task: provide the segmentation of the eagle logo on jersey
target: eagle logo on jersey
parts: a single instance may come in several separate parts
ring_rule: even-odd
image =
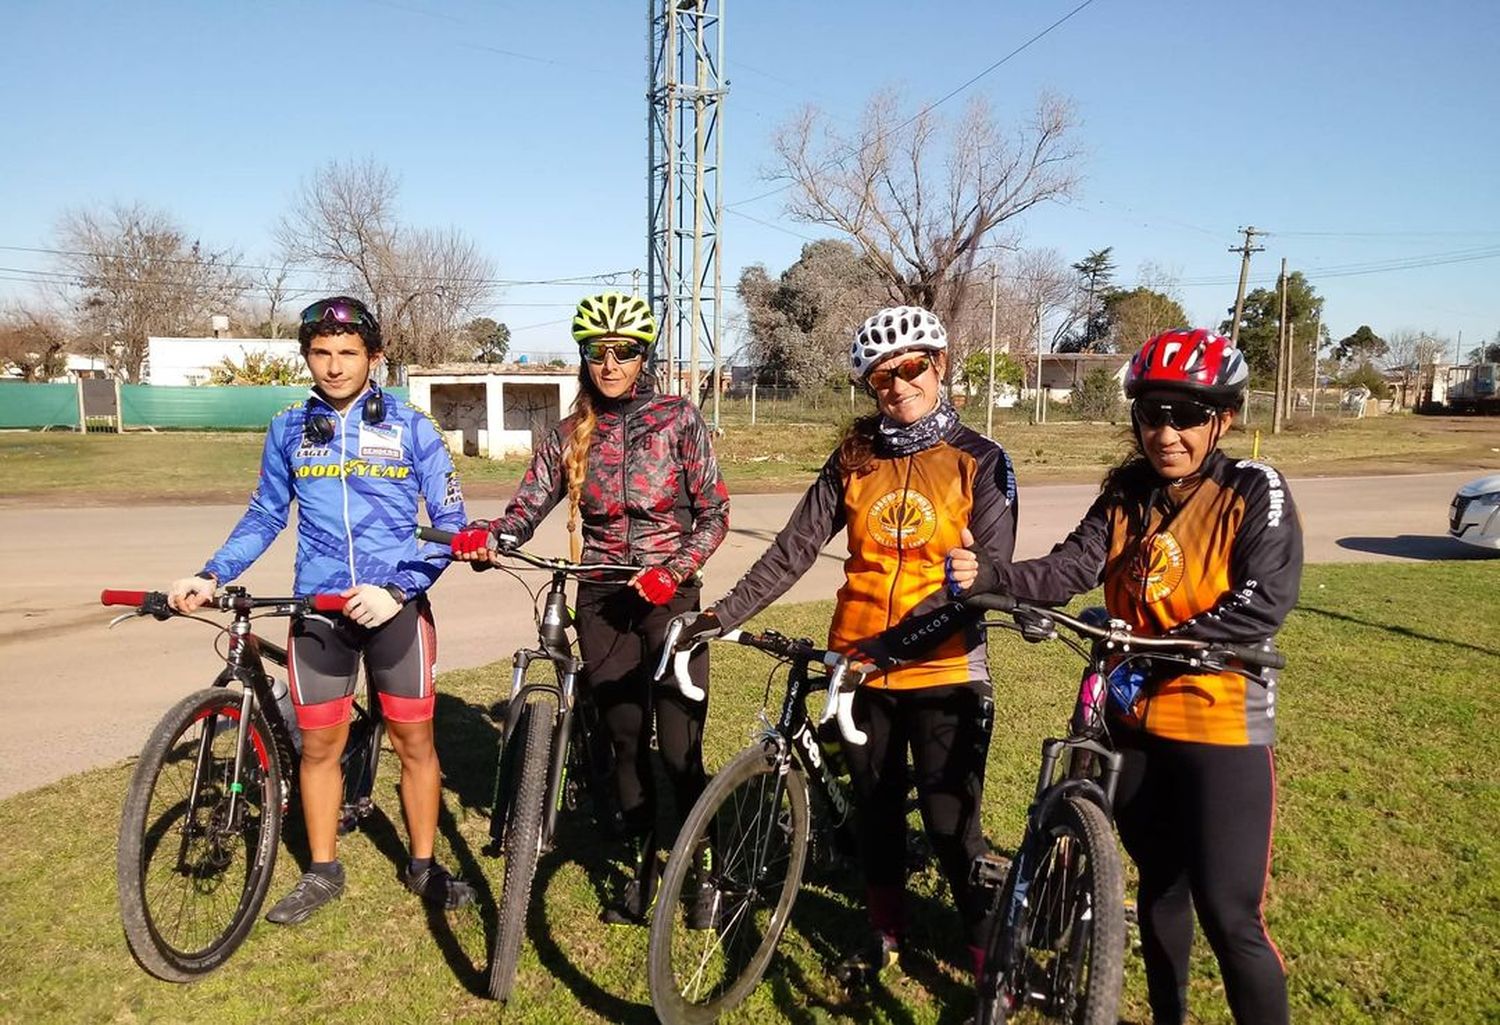
[[[1185,561],[1181,545],[1170,532],[1163,531],[1150,535],[1138,549],[1131,575],[1141,582],[1141,592],[1148,604],[1160,601],[1173,593],[1182,580],[1185,568]]]
[[[884,547],[899,550],[908,550],[922,546],[932,539],[938,525],[933,502],[922,494],[905,489],[890,491],[875,501],[868,512],[867,521],[870,536]]]

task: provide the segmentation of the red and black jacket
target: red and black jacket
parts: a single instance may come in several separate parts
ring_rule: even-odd
[[[591,438],[580,503],[583,561],[662,566],[682,582],[698,571],[727,534],[729,499],[707,428],[697,408],[684,398],[646,392],[614,403],[595,399],[596,429]],[[516,493],[493,529],[527,541],[546,514],[568,495],[567,475],[562,456],[577,416],[565,417],[539,445]]]

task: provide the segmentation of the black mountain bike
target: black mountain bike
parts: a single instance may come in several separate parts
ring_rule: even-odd
[[[222,965],[243,942],[258,916],[274,871],[283,821],[294,793],[301,739],[285,684],[266,673],[265,662],[286,666],[286,650],[251,631],[252,612],[272,616],[313,616],[340,611],[346,599],[336,594],[301,598],[254,598],[240,587],[226,587],[205,607],[234,614],[228,627],[197,615],[180,616],[211,624],[228,637],[223,669],[210,687],[185,696],[159,721],[142,751],[127,790],[117,844],[117,889],[123,927],[132,955],[147,972],[169,982],[190,982]],[[352,828],[373,809],[371,794],[385,727],[373,702],[368,710],[356,703],[343,761],[345,790],[339,832]],[[162,620],[179,617],[161,592],[104,590],[101,603],[136,608],[113,622],[146,615]]]
[[[1123,978],[1125,927],[1122,860],[1113,834],[1112,807],[1123,757],[1111,746],[1105,715],[1112,673],[1125,673],[1142,660],[1176,663],[1199,672],[1234,671],[1258,682],[1257,668],[1280,669],[1286,661],[1281,653],[1261,647],[1133,635],[1125,622],[1109,619],[1104,610],[1087,609],[1082,618],[999,595],[980,595],[965,602],[971,608],[1009,613],[1013,621],[985,620],[984,627],[1015,629],[1030,641],[1061,640],[1082,656],[1086,663],[1067,739],[1045,739],[1035,792],[1020,845],[1009,863],[994,854],[983,855],[974,862],[975,881],[993,890],[992,927],[979,994],[977,1025],[1002,1025],[1036,1018],[1079,1025],[1114,1025]],[[1088,647],[1058,633],[1059,627],[1091,642]]]
[[[642,567],[618,564],[576,563],[542,557],[514,547],[500,547],[496,553],[552,574],[537,617],[538,646],[515,651],[510,694],[506,700],[491,816],[489,855],[504,854],[505,864],[489,970],[489,993],[494,1000],[506,1001],[512,989],[538,858],[552,847],[560,808],[576,808],[586,787],[592,795],[596,817],[605,820],[611,755],[592,702],[583,698],[576,684],[583,664],[575,655],[570,628],[574,625],[565,590],[568,578],[595,579],[635,574]],[[451,545],[453,533],[420,526],[416,536],[425,541]],[[550,678],[527,680],[528,669],[534,661],[549,661],[554,669]],[[607,830],[614,824],[600,821]]]
[[[713,1021],[741,1003],[762,978],[790,916],[808,860],[811,839],[815,850],[854,852],[852,796],[837,770],[842,758],[839,737],[860,745],[867,738],[852,722],[851,703],[860,675],[846,657],[770,631],[754,635],[735,629],[718,638],[763,650],[790,664],[780,718],[773,724],[762,711],[762,726],[753,742],[714,776],[681,826],[661,881],[649,936],[648,971],[653,1008],[664,1025],[695,1025]],[[710,879],[721,897],[712,929],[689,928],[682,898],[699,851],[710,851]],[[674,651],[682,627],[675,622],[667,635],[658,680],[673,660],[680,687],[684,684],[687,653]],[[815,727],[806,708],[807,696],[826,688],[828,696],[820,722]],[[811,677],[808,668],[816,663],[827,673]]]

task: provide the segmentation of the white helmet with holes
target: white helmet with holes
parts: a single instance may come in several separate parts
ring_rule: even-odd
[[[850,373],[853,380],[862,382],[873,368],[892,355],[909,350],[942,351],[947,349],[946,331],[936,315],[920,306],[899,306],[879,310],[858,329],[850,349]]]

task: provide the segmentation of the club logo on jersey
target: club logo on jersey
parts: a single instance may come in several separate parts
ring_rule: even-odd
[[[361,423],[359,427],[359,443],[358,454],[360,459],[400,459],[402,454],[402,424],[371,424]]]
[[[867,515],[867,528],[870,536],[884,547],[899,550],[909,550],[925,544],[934,536],[937,524],[934,506],[930,499],[919,493],[904,489],[888,492],[873,503]]]
[[[1138,550],[1132,576],[1141,582],[1142,590],[1146,601],[1152,603],[1160,601],[1172,594],[1181,582],[1184,574],[1185,561],[1181,545],[1170,532],[1159,532],[1149,537],[1149,543]]]

